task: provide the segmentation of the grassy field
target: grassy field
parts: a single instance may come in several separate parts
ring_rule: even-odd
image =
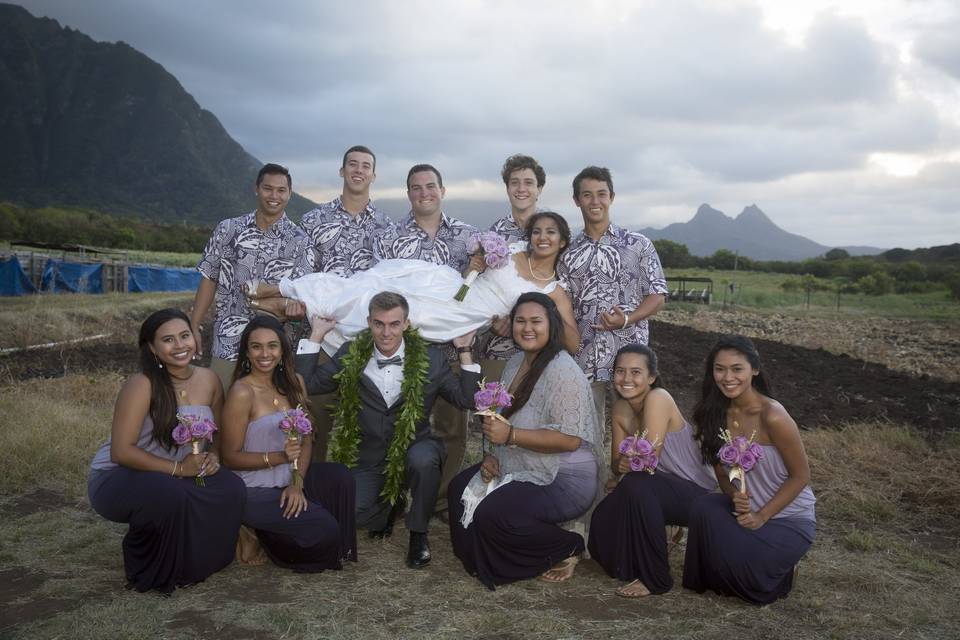
[[[87,463],[108,432],[113,399],[121,381],[119,375],[89,374],[0,385],[0,446],[5,458],[0,487],[0,637],[29,639],[146,638],[551,638],[730,638],[789,637],[812,638],[955,638],[960,627],[958,571],[960,567],[960,438],[946,438],[937,449],[909,430],[890,425],[852,425],[842,430],[804,433],[818,499],[819,538],[801,565],[799,582],[790,598],[760,609],[729,598],[693,594],[678,587],[666,595],[631,602],[613,595],[618,582],[605,576],[592,561],[581,563],[573,580],[558,586],[530,580],[490,592],[464,573],[452,554],[443,524],[434,520],[431,538],[436,560],[424,571],[408,570],[402,562],[407,537],[402,528],[386,543],[360,539],[360,562],[340,572],[301,576],[269,566],[231,566],[202,583],[168,597],[124,591],[120,543],[126,527],[105,521],[91,511],[84,498]],[[679,576],[683,554],[672,555],[674,575]]]
[[[835,291],[811,291],[809,308],[806,303],[806,294],[803,290],[787,292],[781,288],[782,282],[800,277],[795,275],[747,271],[727,271],[700,269],[670,269],[667,274],[670,279],[682,277],[705,277],[713,280],[713,305],[722,307],[725,303],[757,310],[803,315],[874,316],[955,320],[960,318],[960,301],[952,300],[947,289],[925,293],[891,294],[876,296],[861,294],[841,294],[839,300]],[[820,281],[835,286],[838,282],[826,279]],[[668,283],[672,291],[678,286],[674,280]],[[731,293],[729,286],[733,282],[736,286],[735,291]],[[689,288],[703,289],[702,284],[698,287],[693,283]]]
[[[50,294],[0,298],[0,348],[21,348],[36,344],[86,338],[93,335],[108,334],[115,340],[135,344],[138,326],[150,312],[162,308],[189,304],[194,293],[171,293],[104,294],[100,295],[74,294]]]

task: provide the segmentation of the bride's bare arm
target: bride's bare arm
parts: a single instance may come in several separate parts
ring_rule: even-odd
[[[563,329],[563,340],[564,346],[572,355],[576,355],[580,345],[580,334],[575,320],[571,301],[566,291],[560,286],[556,286],[549,296],[556,304],[564,324]]]

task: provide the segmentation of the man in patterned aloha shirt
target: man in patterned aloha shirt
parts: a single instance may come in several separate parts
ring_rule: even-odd
[[[507,158],[501,170],[501,175],[511,207],[511,213],[494,222],[489,229],[504,237],[508,244],[521,243],[525,250],[527,242],[526,227],[528,219],[537,209],[537,203],[545,184],[546,178],[544,169],[532,156],[516,154]],[[485,332],[480,338],[481,350],[481,364],[484,377],[489,380],[499,379],[506,363],[518,350],[512,338],[509,317],[505,316],[494,320],[490,331]]]
[[[355,145],[345,151],[339,173],[344,182],[340,196],[303,215],[301,226],[311,238],[316,265],[315,272],[333,272],[344,277],[369,269],[378,261],[375,255],[374,242],[380,235],[392,231],[393,224],[387,215],[377,209],[370,197],[370,188],[376,177],[376,156],[367,146]],[[325,461],[329,434],[332,427],[332,419],[327,407],[338,402],[337,393],[310,396],[311,410],[314,420],[314,436],[313,459]],[[321,352],[319,366],[327,360],[326,352]]]
[[[198,352],[202,350],[199,328],[210,306],[215,302],[211,368],[217,373],[226,390],[232,375],[241,333],[254,314],[245,295],[245,284],[253,279],[275,284],[285,277],[295,278],[314,271],[314,261],[308,236],[286,216],[285,209],[292,192],[292,180],[286,168],[276,164],[267,164],[259,171],[256,182],[257,209],[249,214],[221,221],[215,229],[203,252],[198,268],[202,276],[191,312],[191,320],[198,345]],[[302,317],[304,309],[300,302],[288,301],[284,316]]]
[[[375,254],[378,259],[406,258],[450,266],[462,274],[470,261],[466,243],[477,230],[472,226],[449,216],[441,210],[445,190],[439,170],[428,164],[417,164],[409,170],[407,178],[407,193],[412,209],[406,220],[395,225],[393,232],[379,236],[375,244]],[[445,442],[447,454],[442,473],[436,511],[445,521],[446,505],[446,490],[450,480],[459,471],[465,453],[467,430],[467,412],[459,409],[442,398],[437,398],[432,414],[433,431]],[[454,373],[459,373],[458,358],[451,348],[447,358]]]
[[[592,166],[581,171],[573,180],[573,199],[582,212],[584,228],[571,242],[558,264],[558,275],[568,283],[581,339],[581,346],[576,358],[591,383],[598,412],[605,419],[606,394],[616,352],[625,344],[648,342],[648,319],[663,305],[668,291],[661,263],[653,243],[640,233],[628,230],[611,223],[609,209],[615,198],[609,169]]]

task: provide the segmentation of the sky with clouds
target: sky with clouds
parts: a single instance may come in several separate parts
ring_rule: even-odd
[[[508,0],[324,2],[289,0],[270,3],[247,0],[95,0],[26,0],[18,2],[36,15],[51,17],[100,41],[125,41],[163,65],[254,157],[289,165],[299,191],[319,202],[340,193],[339,160],[344,148],[361,142],[379,155],[374,198],[401,198],[407,168],[426,161],[442,170],[449,200],[505,200],[499,169],[506,156],[520,151],[535,156],[548,172],[542,203],[576,220],[569,181],[584,166],[595,163],[612,169],[617,195],[611,214],[619,224],[657,227],[689,219],[702,202],[733,215],[754,202],[782,227],[824,244],[915,247],[960,242],[960,4],[953,0],[673,0],[513,2]]]

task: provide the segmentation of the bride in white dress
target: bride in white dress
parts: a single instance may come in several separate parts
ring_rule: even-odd
[[[502,268],[484,270],[476,279],[462,302],[453,299],[463,282],[463,277],[452,268],[419,260],[395,259],[382,261],[370,269],[345,278],[331,273],[313,273],[294,280],[284,279],[277,285],[258,284],[252,303],[258,308],[270,310],[272,301],[281,302],[277,295],[305,303],[308,317],[318,316],[335,320],[338,326],[324,338],[323,348],[331,355],[345,341],[367,328],[368,305],[371,297],[382,290],[401,293],[409,301],[411,322],[427,341],[442,343],[471,331],[491,326],[499,334],[508,334],[510,311],[519,295],[529,291],[541,291],[555,301],[564,320],[564,342],[567,349],[574,353],[580,342],[569,297],[556,277],[556,266],[559,256],[569,243],[570,233],[566,222],[558,213],[537,211],[528,222],[529,246],[525,248],[516,243],[511,248],[511,260]],[[482,258],[475,256],[469,268],[480,270]]]

